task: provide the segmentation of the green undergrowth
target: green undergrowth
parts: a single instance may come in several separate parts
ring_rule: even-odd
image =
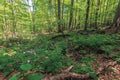
[[[119,40],[119,36],[117,35],[102,35],[98,34],[90,35],[72,34],[70,34],[70,36],[66,38],[59,38],[59,37],[55,40],[51,40],[50,38],[54,35],[49,35],[41,37],[37,37],[33,39],[29,39],[15,38],[4,41],[0,40],[0,45],[3,46],[0,50],[0,71],[6,76],[11,75],[9,74],[15,71],[16,71],[16,74],[11,76],[12,77],[8,80],[17,80],[20,78],[27,77],[27,80],[40,80],[43,76],[43,75],[47,73],[48,74],[50,73],[55,74],[59,73],[63,70],[67,68],[72,65],[74,65],[72,72],[83,74],[89,73],[90,75],[96,79],[97,79],[97,77],[94,72],[94,69],[91,68],[92,63],[98,59],[94,56],[93,52],[91,52],[93,55],[92,57],[86,56],[84,56],[89,54],[87,52],[88,49],[94,50],[98,48],[99,48],[105,52],[104,54],[111,54],[115,49],[119,47],[118,43],[120,43]],[[78,61],[75,61],[72,57],[71,59],[71,55],[73,55],[75,50],[80,54],[78,55],[85,55]],[[120,53],[116,51],[114,56],[118,61],[119,64],[119,57]],[[69,49],[69,47],[71,47],[73,52],[73,54]],[[30,74],[27,72],[30,71],[34,73]],[[79,47],[81,48],[78,50],[75,49]]]

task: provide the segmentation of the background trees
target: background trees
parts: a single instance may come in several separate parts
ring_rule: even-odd
[[[120,61],[120,34],[115,34],[111,35],[107,34],[97,34],[102,32],[108,33],[106,32],[113,33],[118,32],[120,25],[120,0],[1,0],[0,5],[0,78],[2,80],[1,75],[6,78],[10,80],[24,80],[45,80],[44,76],[50,79],[49,76],[56,75],[58,73],[63,73],[65,72],[65,76],[61,76],[55,77],[55,80],[58,79],[60,80],[65,78],[67,80],[73,80],[77,79],[77,80],[82,78],[88,80],[92,80],[94,79],[99,80],[103,80],[102,78],[106,78],[104,80],[116,80],[120,78],[120,70],[118,69]],[[70,70],[70,75],[67,74]],[[64,70],[64,69],[68,67],[68,69]],[[94,63],[98,63],[97,65]]]
[[[5,35],[6,37],[11,36],[11,37],[18,36],[23,36],[23,34],[43,32],[59,32],[71,30],[77,30],[75,29],[82,30],[89,30],[100,29],[111,25],[112,23],[112,21],[114,25],[117,19],[116,18],[117,17],[119,16],[119,11],[117,11],[116,17],[114,18],[118,4],[119,0],[104,0],[106,1],[98,0],[45,0],[47,1],[39,0],[2,0],[2,1],[0,4],[0,17],[1,35]],[[117,9],[118,10],[120,10],[120,9]]]

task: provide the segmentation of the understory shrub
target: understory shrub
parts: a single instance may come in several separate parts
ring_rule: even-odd
[[[115,39],[112,39],[110,36],[106,35],[100,35],[96,34],[98,35],[89,35],[91,36],[87,35],[75,36],[74,36],[70,38],[71,43],[76,44],[77,44],[88,47],[94,47],[92,48],[97,47],[104,45],[111,45],[115,43]]]

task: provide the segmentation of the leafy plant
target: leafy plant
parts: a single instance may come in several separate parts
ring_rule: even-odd
[[[117,63],[120,64],[120,60],[118,60]]]
[[[91,67],[86,66],[82,66],[79,64],[77,64],[73,69],[74,72],[84,74],[88,73],[93,72],[93,69],[89,68]]]
[[[32,74],[28,76],[27,79],[28,80],[39,80],[43,78],[43,75],[41,74]]]
[[[87,36],[82,35],[80,36],[75,36],[69,39],[73,42],[71,43],[79,44],[83,46],[90,47],[94,47],[92,48],[96,47],[103,46],[101,45],[113,44],[115,43],[115,39],[112,39],[110,36],[106,35],[93,35],[89,36],[85,35]]]
[[[27,71],[31,69],[32,69],[32,65],[30,64],[24,64],[20,66],[21,69],[25,71]]]
[[[48,58],[44,60],[43,68],[46,70],[47,70],[47,72],[57,73],[62,66],[63,62],[63,56],[61,54],[57,53],[54,53],[49,56],[48,57]]]
[[[96,80],[98,80],[98,76],[93,72],[90,72],[89,75]]]
[[[83,57],[80,62],[82,63],[86,63],[87,65],[91,65],[92,63],[95,59],[90,57]]]
[[[85,74],[90,72],[94,72],[93,71],[90,67],[86,66],[82,66],[80,70],[80,73]]]
[[[18,80],[18,78],[15,74],[14,76],[13,76],[8,80]]]

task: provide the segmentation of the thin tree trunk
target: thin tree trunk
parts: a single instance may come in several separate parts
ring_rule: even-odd
[[[78,18],[77,29],[80,29],[81,24],[80,26],[81,22],[80,18],[81,18],[80,14],[79,15],[78,13]],[[80,13],[80,9],[78,9],[78,12]]]
[[[2,30],[4,34],[2,36],[4,38],[4,35],[6,36],[6,39],[7,39],[7,36],[8,34],[6,33],[5,28],[6,28],[7,21],[6,21],[6,0],[4,0],[4,18],[3,19],[4,26],[2,27]],[[4,32],[5,32],[5,33]]]
[[[74,30],[76,30],[78,21],[78,10],[77,6],[75,6],[75,10],[74,23]]]
[[[62,17],[61,15],[63,21],[64,19],[64,4],[65,0],[62,0],[63,4],[62,2]],[[62,30],[63,32],[65,28],[65,24],[66,23],[62,22]]]
[[[35,13],[34,6],[34,0],[30,0],[32,1],[32,7],[31,11],[32,21],[33,33],[37,32],[36,31],[35,20],[34,11]]]
[[[97,7],[95,15],[95,29],[99,29],[98,28],[97,26],[99,25],[97,25],[98,15],[99,10],[100,0],[97,0]]]
[[[58,0],[58,32],[62,32],[61,25],[61,4],[60,0]]]
[[[107,4],[105,8],[105,16],[103,22],[104,20],[104,25],[106,26],[110,25],[108,23],[109,20],[107,20],[107,15],[110,13],[108,11],[110,0],[107,0],[106,3]],[[111,4],[111,6],[112,6],[112,5]]]
[[[71,6],[70,13],[69,26],[69,31],[73,30],[72,29],[72,25],[73,15],[73,10],[74,0],[71,0]]]
[[[14,5],[13,0],[10,0],[11,6],[11,10],[12,18],[12,22],[13,30],[12,28],[13,32],[12,36],[13,38],[16,34],[16,22],[14,10]]]
[[[88,26],[88,22],[89,14],[90,4],[90,0],[87,0],[87,4],[86,13],[85,23],[85,27],[84,30],[86,31]]]

